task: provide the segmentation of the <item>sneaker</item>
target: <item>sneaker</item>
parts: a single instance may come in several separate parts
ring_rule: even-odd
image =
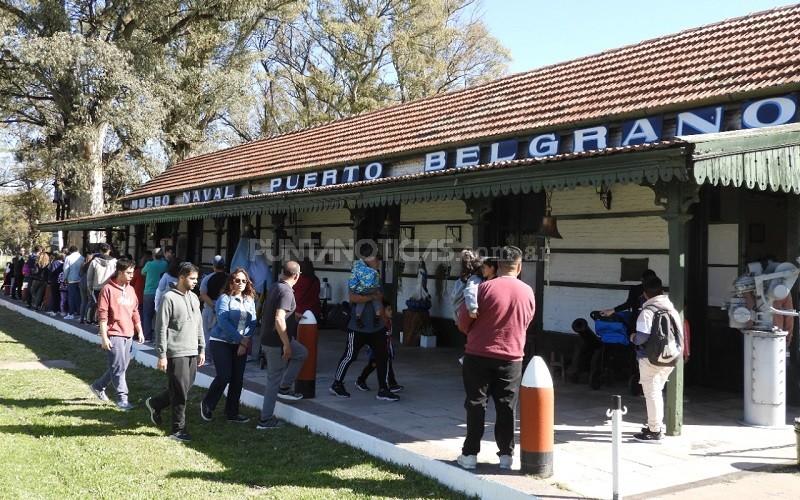
[[[639,433],[633,435],[633,438],[637,441],[641,442],[654,443],[658,443],[662,442],[663,438],[663,434],[660,432],[653,432],[649,430]]]
[[[260,420],[255,428],[258,430],[267,430],[276,429],[282,427],[283,423],[274,417],[270,417],[269,419],[265,420]]]
[[[76,318],[73,315],[69,314],[68,314],[63,317],[66,320],[72,320]]]
[[[48,311],[47,314],[52,317],[54,317],[58,314],[56,312],[52,311]]]
[[[123,411],[129,411],[135,408],[135,406],[131,404],[127,401],[118,401],[116,404],[117,408]]]
[[[287,401],[297,401],[303,399],[303,395],[299,393],[294,392],[291,388],[281,388],[278,392],[277,397],[282,400]]]
[[[149,412],[151,421],[154,425],[159,426],[161,425],[163,421],[161,415],[160,411],[156,411],[152,406],[151,401],[152,397],[148,397],[145,401],[145,405]]]
[[[509,470],[512,468],[513,464],[513,456],[509,455],[500,455],[499,460],[499,468],[505,470]]]
[[[227,417],[227,421],[229,422],[236,423],[248,423],[250,420],[250,418],[240,414],[233,417]]]
[[[358,390],[365,392],[367,392],[371,390],[367,384],[366,383],[366,382],[359,379],[359,380],[356,381],[355,385]]]
[[[399,384],[395,384],[390,386],[389,385],[389,390],[393,393],[399,393],[403,391],[404,390],[404,386]]]
[[[376,396],[376,400],[391,401],[398,401],[399,397],[391,391],[385,389],[381,389]]]
[[[335,396],[342,398],[350,398],[351,396],[349,392],[347,392],[342,382],[335,382],[329,387],[329,392]]]
[[[459,466],[460,466],[464,469],[471,470],[475,470],[477,463],[477,455],[462,455],[457,458],[457,462]]]
[[[205,421],[211,421],[212,419],[212,414],[211,410],[209,410],[204,402],[205,401],[201,401],[200,406],[200,412],[201,418]]]
[[[91,391],[96,397],[102,401],[109,401],[109,399],[107,395],[106,394],[105,390],[102,390],[98,389],[92,385],[89,386]]]
[[[189,433],[185,431],[177,431],[169,436],[170,439],[180,442],[189,442],[191,441],[191,437]]]

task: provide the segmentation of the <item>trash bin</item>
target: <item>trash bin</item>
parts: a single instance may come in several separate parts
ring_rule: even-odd
[[[787,332],[781,331],[742,330],[744,337],[744,417],[743,422],[747,425],[770,427],[784,426],[786,417],[786,350],[785,339]]]

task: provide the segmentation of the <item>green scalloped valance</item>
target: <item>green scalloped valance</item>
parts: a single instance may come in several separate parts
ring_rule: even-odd
[[[684,138],[684,140],[695,143],[693,155],[693,175],[698,184],[708,183],[715,185],[743,187],[751,189],[779,191],[800,194],[800,123],[760,129],[739,131]]]

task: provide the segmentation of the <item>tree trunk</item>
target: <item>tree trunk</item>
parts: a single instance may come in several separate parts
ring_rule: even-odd
[[[93,215],[102,213],[104,209],[104,200],[103,183],[104,175],[102,159],[103,146],[105,141],[109,125],[104,123],[98,126],[82,145],[82,155],[85,162],[84,166],[88,181],[86,185],[70,194],[71,202],[72,216]]]

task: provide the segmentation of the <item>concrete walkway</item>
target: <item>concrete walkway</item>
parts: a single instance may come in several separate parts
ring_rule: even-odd
[[[317,388],[317,397],[290,406],[278,404],[277,415],[294,423],[368,451],[384,459],[407,465],[456,489],[485,498],[513,498],[532,494],[544,498],[611,497],[610,426],[605,414],[612,393],[626,394],[623,386],[592,391],[587,386],[556,382],[556,429],[555,476],[548,480],[536,480],[514,471],[503,474],[498,470],[492,431],[493,410],[487,411],[487,428],[475,475],[454,466],[465,432],[462,387],[456,349],[399,348],[395,367],[399,382],[406,387],[398,403],[375,401],[375,374],[369,382],[372,392],[359,392],[352,384],[366,361],[365,353],[352,365],[345,380],[352,399],[339,399],[326,392],[344,344],[343,333],[323,330],[320,335]],[[629,412],[625,419],[625,441],[622,447],[623,495],[643,498],[672,497],[695,485],[707,492],[730,485],[734,476],[741,481],[743,471],[787,466],[795,461],[795,434],[790,426],[772,430],[740,426],[736,420],[741,417],[741,396],[692,388],[687,391],[686,414],[683,436],[668,438],[662,446],[635,442],[630,437],[645,419],[644,400],[622,396]],[[93,328],[31,312],[18,303],[1,299],[0,304],[89,340],[96,339]],[[260,407],[264,373],[255,363],[249,363],[243,403]],[[781,477],[786,491],[800,490],[800,474],[787,474]],[[153,366],[156,360],[146,345],[137,354],[137,361]],[[203,368],[197,384],[206,387],[213,376],[213,368]],[[800,409],[791,407],[787,413],[787,424]]]

